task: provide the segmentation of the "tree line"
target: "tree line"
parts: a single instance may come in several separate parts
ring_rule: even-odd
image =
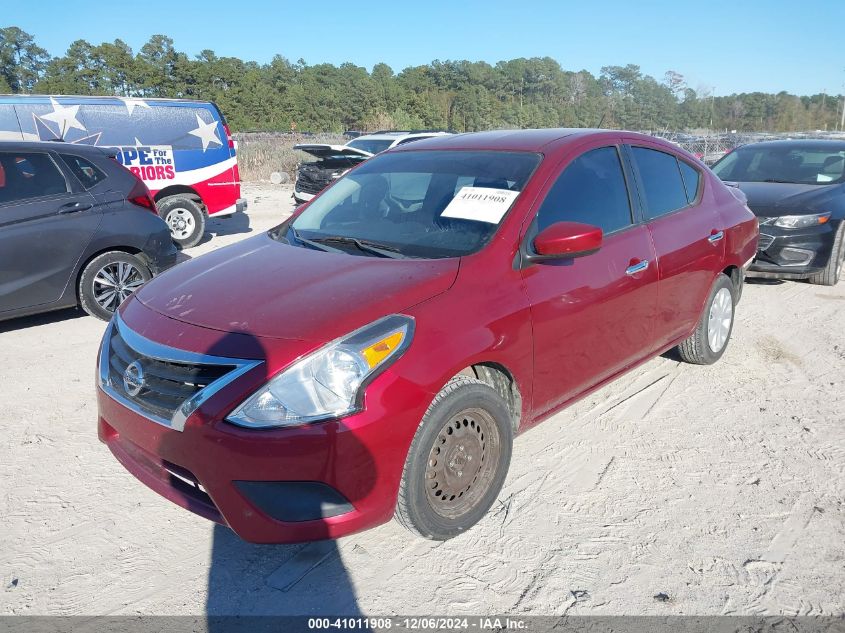
[[[211,49],[192,57],[176,49],[172,38],[156,34],[136,52],[120,39],[95,45],[80,39],[72,43],[64,55],[55,58],[37,44],[33,36],[17,27],[0,28],[0,93],[66,94],[185,98],[215,101],[221,108],[234,131],[315,131],[337,132],[348,129],[445,129],[467,131],[502,128],[556,127],[599,127],[650,130],[726,129],[744,131],[834,130],[838,125],[843,97],[823,94],[804,96],[755,92],[716,97],[704,89],[693,90],[678,71],[669,70],[660,80],[642,73],[639,65],[605,66],[597,76],[585,70],[567,70],[551,57],[514,59],[495,63],[438,60],[396,72],[385,63],[376,64],[371,71],[352,63],[308,65],[302,58],[293,63],[278,54],[267,64],[216,55]]]

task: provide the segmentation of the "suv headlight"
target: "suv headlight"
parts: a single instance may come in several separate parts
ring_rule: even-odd
[[[804,215],[797,215],[781,216],[775,219],[772,224],[778,227],[791,229],[804,228],[815,226],[826,223],[830,218],[831,214],[827,212],[818,214]]]
[[[291,426],[344,416],[361,409],[363,388],[406,350],[413,336],[414,322],[412,317],[391,314],[326,345],[301,359],[277,375],[232,411],[226,420],[240,426],[252,428],[273,428]]]

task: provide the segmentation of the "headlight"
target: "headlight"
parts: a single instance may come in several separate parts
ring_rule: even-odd
[[[831,214],[829,212],[809,215],[798,215],[780,216],[774,220],[773,225],[778,227],[791,229],[813,227],[828,222]]]
[[[362,390],[370,381],[406,350],[413,336],[414,322],[412,318],[401,315],[392,315],[379,320],[328,344],[298,361],[276,376],[236,408],[227,418],[230,423],[251,428],[269,428],[290,426],[338,417],[360,410]]]

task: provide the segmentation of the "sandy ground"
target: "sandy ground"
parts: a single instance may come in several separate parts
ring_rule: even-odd
[[[295,546],[254,546],[158,497],[126,473],[96,438],[93,374],[102,323],[73,310],[0,324],[0,579],[0,614],[262,614],[266,613],[463,614],[841,614],[845,612],[845,317],[845,282],[833,289],[788,282],[747,285],[729,350],[717,365],[703,368],[681,364],[669,357],[657,358],[516,440],[509,478],[496,506],[482,523],[465,535],[441,544],[414,539],[394,523],[335,542]],[[292,208],[289,188],[253,185],[244,189],[251,203],[246,217],[211,222],[212,239],[190,251],[192,257],[278,223]]]

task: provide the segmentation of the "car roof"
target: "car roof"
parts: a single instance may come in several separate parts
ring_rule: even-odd
[[[567,142],[592,136],[601,135],[610,138],[618,138],[623,135],[629,138],[640,138],[644,140],[661,141],[647,135],[624,131],[583,128],[550,128],[546,129],[500,130],[440,136],[422,140],[395,148],[389,151],[416,151],[423,149],[528,151],[539,152],[556,142],[561,141]],[[674,145],[660,142],[666,146],[677,149]]]
[[[55,94],[16,94],[0,93],[0,103],[10,103],[30,101],[39,102],[47,102],[51,99],[59,99],[65,102],[76,102],[83,103],[88,102],[97,103],[106,102],[118,104],[127,99],[142,101],[146,103],[155,103],[160,102],[174,104],[194,105],[198,106],[215,105],[212,101],[180,98],[150,97],[128,97],[113,95],[77,95]]]
[[[782,139],[776,140],[764,141],[749,143],[743,145],[736,149],[759,148],[784,149],[800,147],[804,149],[814,149],[832,151],[845,151],[845,140],[829,139]]]

